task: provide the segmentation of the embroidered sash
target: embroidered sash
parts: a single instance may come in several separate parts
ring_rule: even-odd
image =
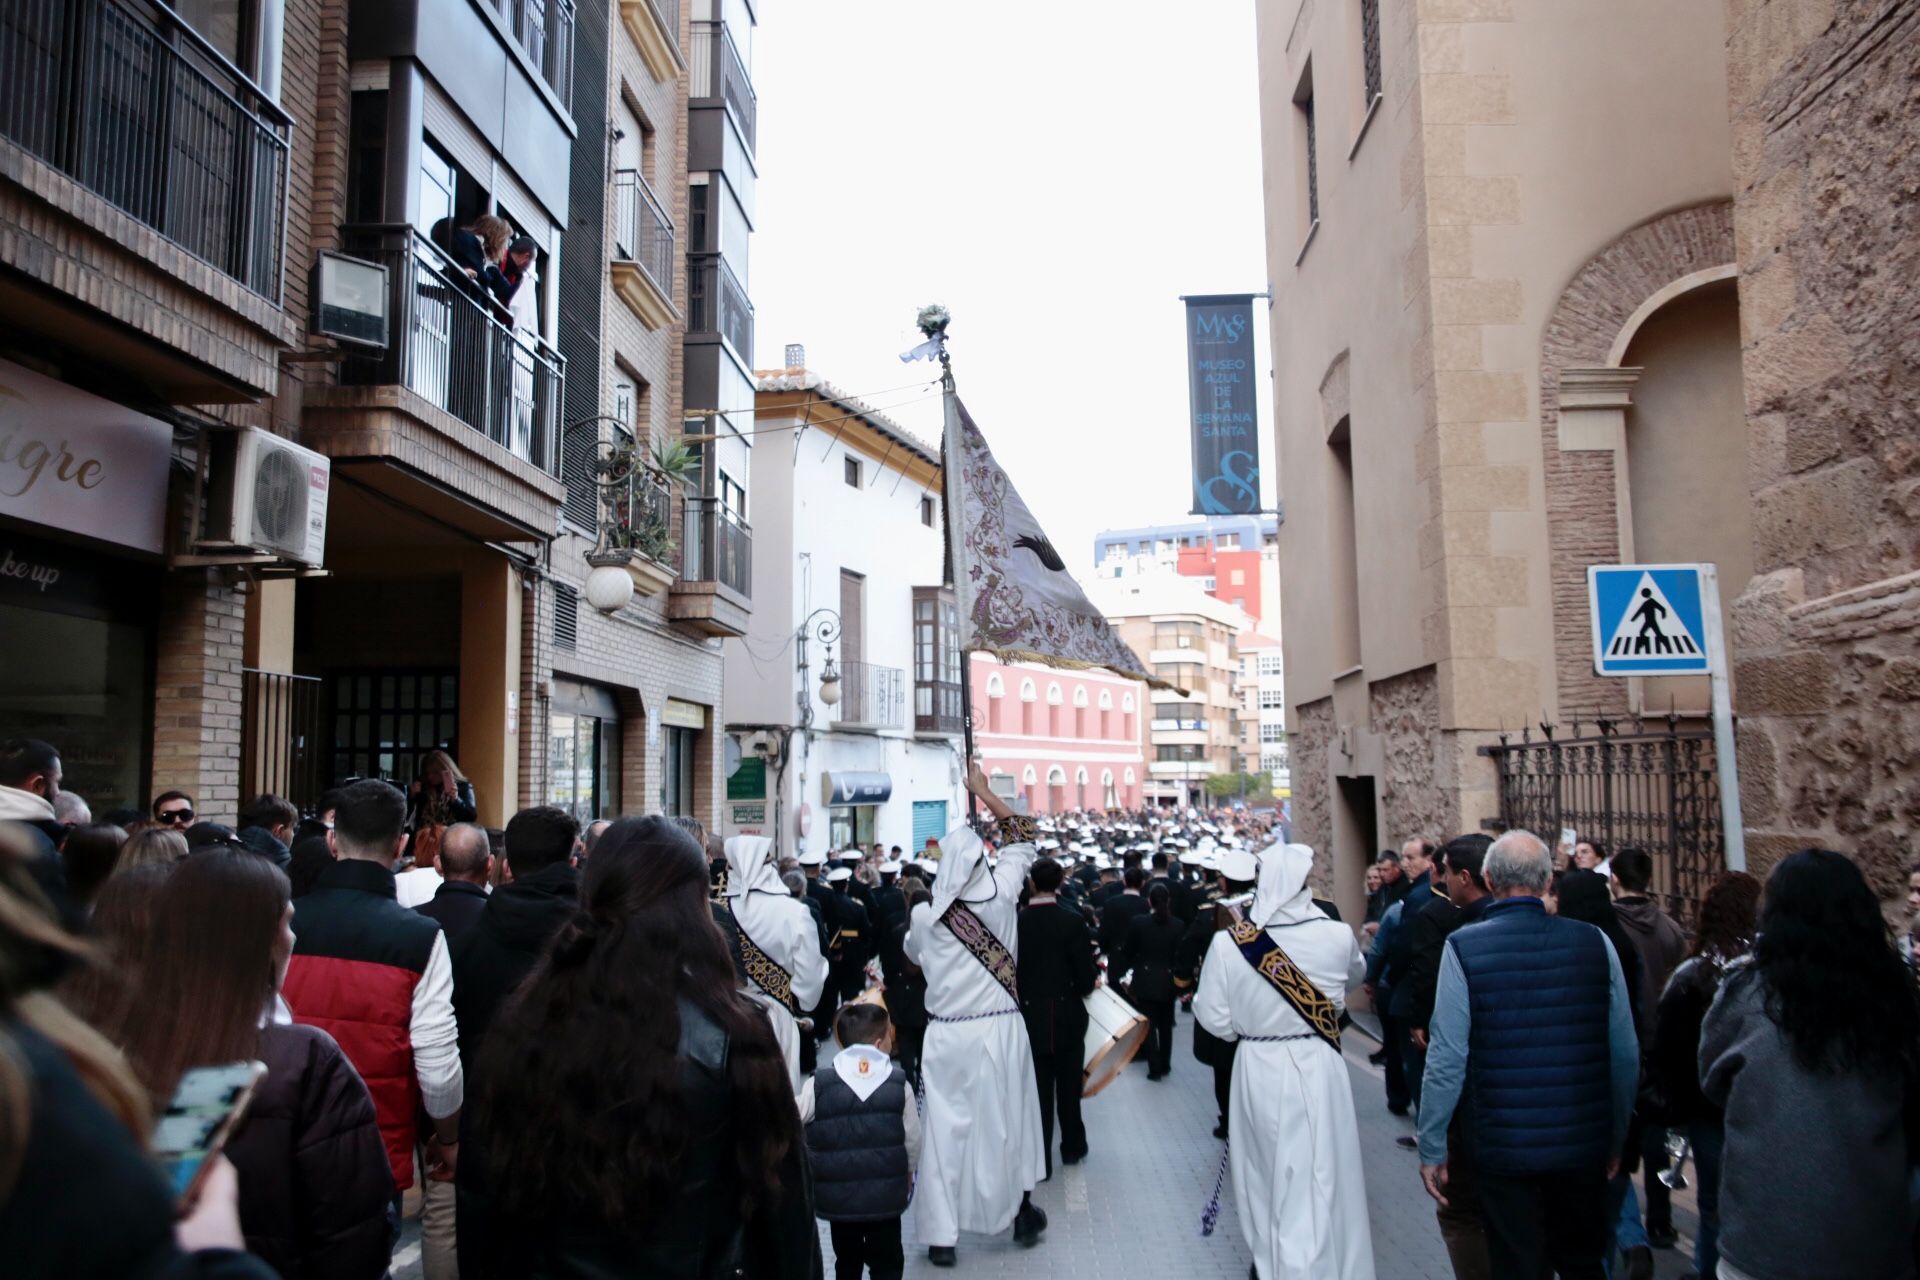
[[[984,966],[995,980],[1017,1004],[1019,999],[1017,988],[1016,963],[1012,953],[963,901],[956,900],[949,907],[941,919],[968,952]]]
[[[796,1019],[803,1016],[793,996],[791,974],[774,960],[752,940],[743,927],[739,927],[737,914],[735,920],[747,976],[763,991]]]
[[[1336,1006],[1291,959],[1266,930],[1247,920],[1232,926],[1230,935],[1246,962],[1265,978],[1316,1035],[1336,1050],[1340,1048],[1338,1014]]]

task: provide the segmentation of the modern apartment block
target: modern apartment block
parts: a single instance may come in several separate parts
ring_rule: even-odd
[[[175,786],[193,793],[204,816],[230,820],[241,795],[270,789],[309,804],[329,782],[364,775],[411,781],[426,751],[448,749],[475,786],[482,820],[495,825],[524,803],[561,802],[583,816],[661,810],[716,820],[725,762],[719,723],[722,638],[743,631],[750,602],[744,435],[752,414],[750,305],[739,288],[715,308],[716,254],[742,280],[752,172],[751,8],[683,11],[677,0],[247,0],[236,4],[28,0],[0,17],[0,414],[9,458],[48,456],[33,484],[0,502],[4,554],[30,574],[1,576],[0,735],[30,732],[64,747],[72,787],[106,810]],[[486,214],[532,245],[531,272],[510,300],[482,288],[460,231]],[[689,195],[689,158],[738,193],[724,216]],[[635,598],[588,592],[594,567],[623,567]],[[664,476],[654,450],[679,441],[696,456]],[[739,374],[720,389],[716,356]]]
[[[1141,797],[1147,806],[1208,806],[1206,783],[1210,777],[1244,771],[1237,637],[1251,629],[1249,617],[1240,609],[1213,598],[1191,577],[1164,574],[1137,578],[1096,578],[1086,584],[1088,597],[1156,677],[1186,692],[1154,688],[1146,691],[1148,713],[1140,725],[1148,772]]]
[[[1274,633],[1279,630],[1280,603],[1279,517],[1248,515],[1103,531],[1096,536],[1094,548],[1095,576],[1106,578],[1172,573],[1200,580],[1206,593],[1247,613],[1255,626]]]
[[[1283,647],[1278,639],[1251,632],[1238,638],[1237,647],[1241,662],[1240,678],[1243,772],[1270,774],[1273,798],[1289,799],[1292,791],[1286,732],[1286,707]]]

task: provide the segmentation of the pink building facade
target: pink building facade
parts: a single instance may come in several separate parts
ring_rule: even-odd
[[[998,793],[1010,800],[1024,799],[1028,813],[1047,814],[1076,810],[1142,807],[1142,784],[1147,772],[1142,744],[1145,685],[1100,671],[1068,671],[1031,663],[1003,664],[986,654],[974,654],[970,671],[975,742],[983,767]]]

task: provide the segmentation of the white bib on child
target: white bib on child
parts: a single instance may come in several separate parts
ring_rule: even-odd
[[[864,1102],[888,1079],[893,1069],[890,1057],[876,1046],[861,1044],[842,1049],[833,1059],[833,1067],[845,1084]]]

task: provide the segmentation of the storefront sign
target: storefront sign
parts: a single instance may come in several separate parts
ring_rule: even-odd
[[[662,723],[669,726],[699,730],[705,729],[707,721],[707,709],[703,706],[669,698],[665,702],[661,718]]]
[[[163,548],[172,428],[165,423],[6,361],[0,361],[0,514],[158,554]]]
[[[737,834],[754,835],[763,834],[767,818],[767,807],[765,802],[736,804],[731,806],[731,823]]]
[[[736,772],[727,779],[726,790],[728,800],[761,800],[766,796],[766,761],[758,756],[742,757]]]
[[[890,776],[883,772],[858,772],[846,771],[823,774],[823,790],[826,805],[838,806],[876,805],[887,801],[891,795],[892,786]]]

